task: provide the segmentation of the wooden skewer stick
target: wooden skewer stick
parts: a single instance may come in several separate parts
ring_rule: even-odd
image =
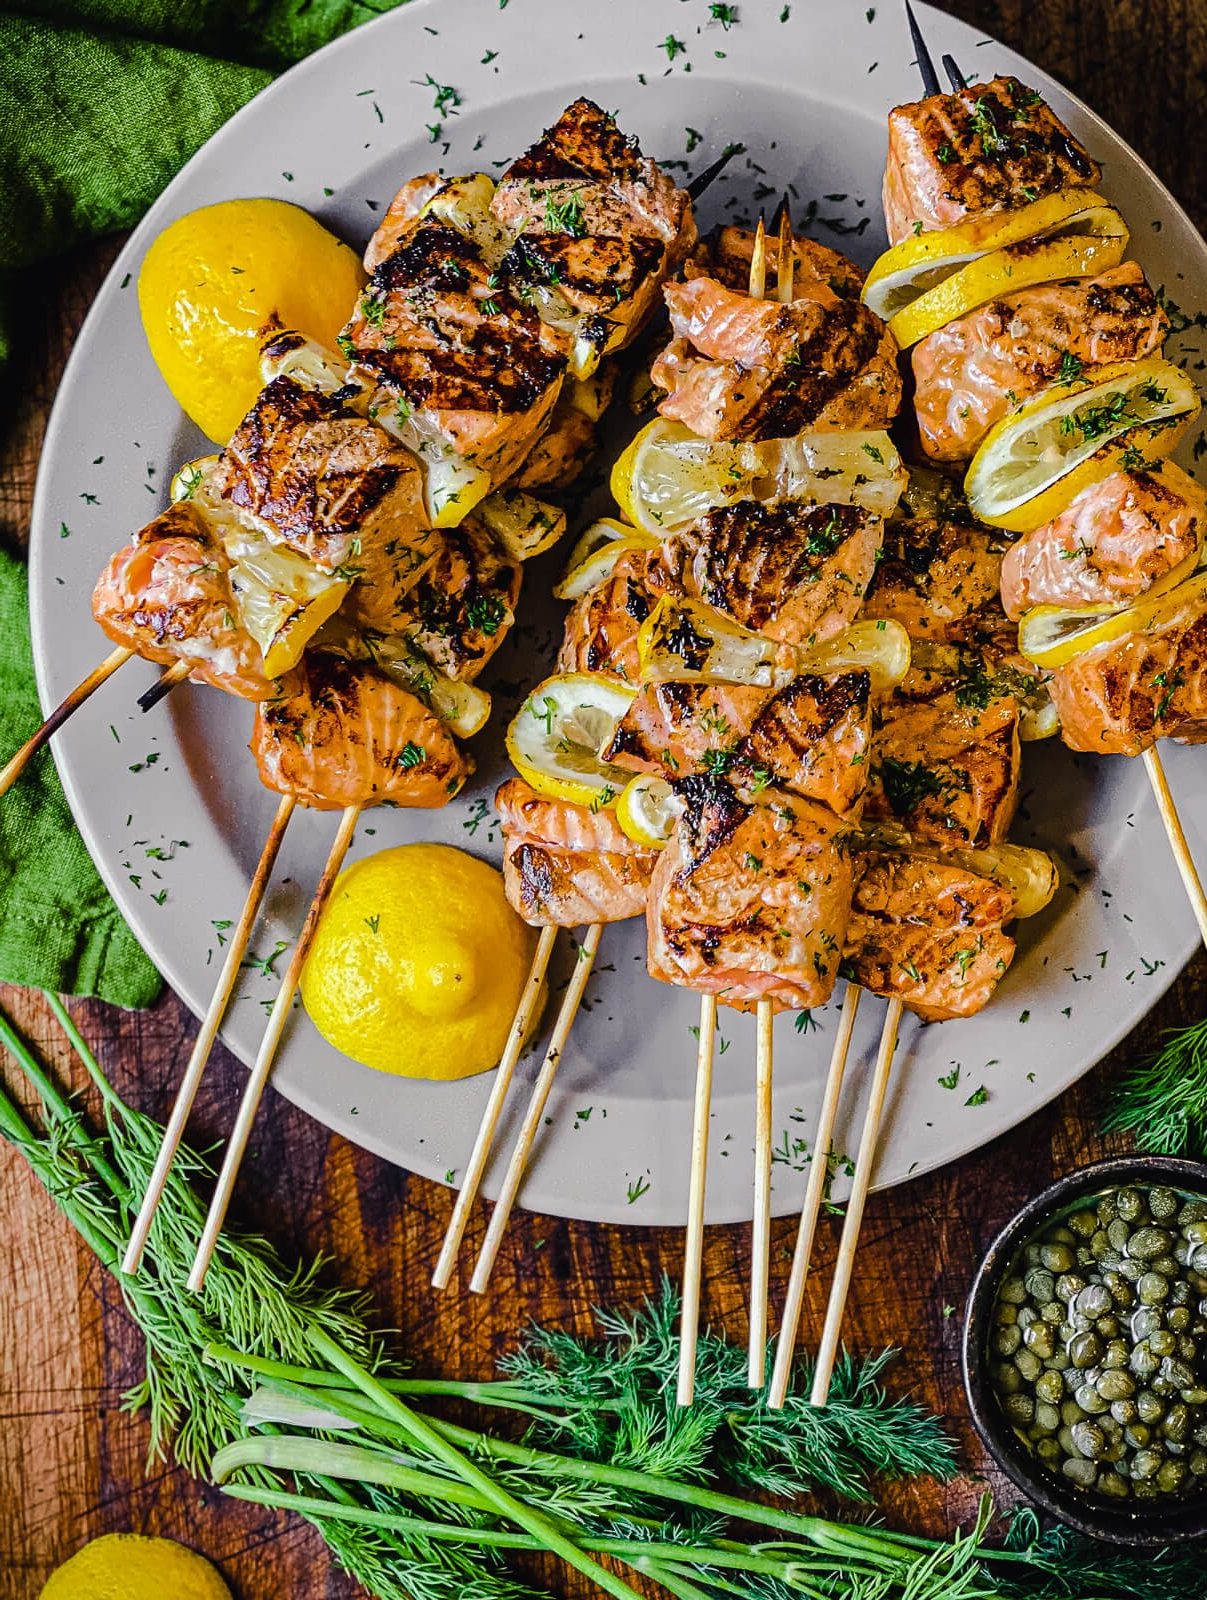
[[[817,1222],[825,1194],[833,1136],[854,1026],[863,989],[859,984],[848,982],[827,1076],[813,1148],[813,1158],[802,1208],[777,1346],[768,1402],[771,1409],[782,1409],[786,1399]]]
[[[83,680],[72,690],[36,731],[9,760],[0,771],[0,796],[6,794],[19,777],[30,760],[66,722],[75,711],[121,666],[135,654],[129,647],[122,646],[115,649]]]
[[[790,213],[786,195],[780,207],[777,272],[777,300],[783,304],[790,304],[793,298],[795,269],[796,263],[794,240]]]
[[[752,1228],[751,1303],[749,1319],[748,1383],[751,1388],[761,1388],[765,1379],[770,1261],[772,1147],[773,1006],[770,1000],[761,999],[757,1006],[756,1091],[754,1210]]]
[[[693,1401],[699,1324],[704,1220],[713,1068],[717,1012],[716,994],[705,993],[701,997],[689,1188],[689,1202],[684,1264],[677,1391],[677,1404],[688,1407]]]
[[[933,61],[909,0],[905,0],[905,9],[916,56],[917,63],[927,97],[941,94],[941,87]]]
[[[749,293],[752,298],[761,300],[765,296],[766,278],[766,233],[763,221],[760,216],[754,239],[749,274]]]
[[[543,928],[515,1014],[487,1104],[482,1117],[466,1171],[444,1239],[440,1255],[431,1281],[434,1288],[441,1291],[447,1287],[490,1154],[509,1088],[535,1013],[559,930],[555,924]]]
[[[282,797],[254,874],[238,924],[231,934],[223,967],[182,1078],[148,1185],[120,1267],[123,1274],[137,1273],[150,1229],[223,1019],[291,817],[297,802],[291,794]]]
[[[862,1219],[876,1156],[881,1122],[903,1009],[902,1000],[894,998],[888,1003],[872,1083],[870,1097],[858,1150],[851,1194],[848,1200],[833,1281],[816,1362],[810,1403],[818,1408],[826,1405],[838,1348],[842,1322],[852,1277]]]
[[[601,923],[589,926],[578,952],[578,958],[565,993],[543,1063],[533,1088],[526,1115],[515,1145],[470,1284],[471,1291],[481,1293],[486,1290],[502,1240],[528,1161],[562,1055],[591,973],[602,930]]]
[[[161,674],[156,683],[139,697],[138,705],[145,714],[155,707],[170,691],[189,677],[193,664],[186,660],[179,660]]]
[[[259,1105],[265,1089],[319,919],[342,865],[363,807],[357,803],[344,809],[335,839],[286,972],[282,980],[257,1056],[242,1096],[188,1282],[190,1290],[200,1293],[222,1228]]]
[[[1207,945],[1207,896],[1195,865],[1168,782],[1160,756],[1155,746],[1150,746],[1144,753],[1143,758],[1157,805],[1166,830],[1170,845],[1203,940]]]

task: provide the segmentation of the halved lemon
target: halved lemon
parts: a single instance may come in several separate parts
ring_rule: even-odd
[[[1024,615],[1019,624],[1019,647],[1024,656],[1045,668],[1058,668],[1067,665],[1077,656],[1129,634],[1152,626],[1188,603],[1207,604],[1207,571],[1200,571],[1179,585],[1156,593],[1151,592],[1142,600],[1123,608],[1106,605],[1088,606],[1075,610],[1048,606],[1035,608]]]
[[[551,676],[532,691],[509,726],[506,739],[508,753],[517,771],[536,791],[556,799],[596,808],[613,804],[631,779],[631,772],[603,760],[598,753],[609,744],[638,691],[604,675],[580,673]]]
[[[1122,456],[1139,467],[1169,456],[1200,409],[1200,398],[1192,381],[1181,369],[1158,357],[1096,368],[1092,380],[1053,385],[997,423],[983,441],[966,472],[965,489],[970,508],[978,520],[1017,532],[1028,532],[1053,519],[1083,489],[1118,469]]]
[[[1042,240],[1028,240],[986,253],[958,268],[891,317],[888,326],[899,346],[904,350],[954,320],[997,297],[1058,279],[1096,275],[1118,264],[1125,254],[1129,235],[1120,213],[1104,207],[1090,219],[1109,232],[1060,235]]]
[[[593,523],[586,529],[573,550],[562,578],[553,588],[554,597],[565,600],[575,600],[588,593],[609,575],[621,555],[629,551],[657,549],[660,542],[655,536],[610,518],[603,518]]]
[[[698,520],[711,510],[751,498],[767,503],[806,498],[857,505],[886,516],[893,511],[908,479],[894,445],[884,431],[803,433],[789,438],[756,442],[714,443],[698,438],[677,422],[658,417],[646,425],[617,460],[611,474],[611,491],[626,520],[648,532],[665,536]]]
[[[653,774],[642,774],[632,779],[622,792],[616,806],[617,820],[626,835],[640,845],[653,849],[663,848],[669,840],[676,821],[683,811],[683,803],[666,780]]]
[[[951,228],[911,234],[877,258],[868,275],[861,296],[864,303],[886,321],[969,262],[992,251],[1030,239],[1048,238],[1057,232],[1091,234],[1100,232],[1104,218],[1099,215],[1111,210],[1092,189],[1076,188],[1043,197],[1019,209],[974,217]]]

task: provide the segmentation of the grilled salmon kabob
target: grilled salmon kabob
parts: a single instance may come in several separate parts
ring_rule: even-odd
[[[637,333],[645,305],[695,237],[690,201],[590,102],[577,102],[516,168],[544,156],[550,200],[542,227],[505,198],[520,178],[419,179],[404,186],[366,251],[371,278],[333,355],[281,329],[271,330],[265,353],[265,389],[221,456],[195,465],[182,500],[134,564],[143,588],[128,580],[104,620],[134,633],[142,653],[182,657],[195,674],[261,702],[253,745],[263,780],[282,800],[188,1070],[126,1259],[136,1266],[294,805],[342,809],[339,831],[276,1001],[232,1134],[190,1282],[201,1285],[315,928],[365,805],[444,805],[473,768],[452,735],[479,731],[490,701],[473,683],[514,621],[521,562],[551,545],[565,528],[564,516],[515,485],[534,445],[551,424],[569,371],[574,411],[597,416],[610,392],[598,358]],[[573,304],[516,248],[524,231],[540,232],[543,251],[575,256]],[[199,649],[172,588],[189,556],[207,579],[188,614],[202,620],[207,643]],[[583,451],[581,431],[570,430],[575,447],[551,450],[537,478],[565,477]],[[278,569],[263,557],[280,553],[311,566],[283,596]],[[204,551],[176,549],[183,522],[213,535]],[[604,277],[611,279],[608,317],[586,292],[602,297]],[[629,195],[637,212],[626,232],[620,195]],[[148,574],[159,584],[157,608],[146,606]],[[277,625],[268,651],[260,649],[267,616]],[[270,548],[245,548],[254,533]]]
[[[1045,674],[1063,738],[1076,751],[1141,755],[1202,936],[1207,940],[1207,904],[1160,761],[1156,741],[1167,736],[1197,742],[1207,715],[1207,581],[1202,570],[1204,492],[1168,458],[1199,411],[1199,396],[1188,375],[1161,355],[1169,321],[1138,264],[1123,260],[1129,237],[1119,213],[1098,194],[1099,167],[1037,93],[1009,78],[968,86],[951,58],[944,58],[953,91],[943,95],[929,65],[926,99],[891,112],[884,202],[892,247],[870,273],[864,297],[890,315],[890,327],[911,352],[921,447],[936,461],[964,465],[967,501],[980,520],[1021,536],[1002,566],[1002,601],[1018,628],[1019,652]]]

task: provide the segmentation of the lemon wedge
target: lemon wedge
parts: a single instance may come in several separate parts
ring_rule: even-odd
[[[912,234],[882,254],[870,269],[861,296],[864,303],[886,322],[918,298],[976,258],[1027,240],[1048,238],[1058,233],[1093,234],[1101,231],[1110,209],[1092,189],[1076,188],[1043,197],[1018,209],[973,217],[951,228]]]
[[[654,536],[610,518],[605,518],[589,525],[572,552],[564,574],[552,592],[557,599],[575,600],[591,591],[610,574],[617,561],[627,551],[659,549],[659,540]]]
[[[1053,669],[1068,665],[1075,657],[1156,623],[1188,602],[1207,603],[1207,570],[1176,586],[1146,595],[1143,600],[1122,608],[1106,604],[1070,609],[1047,606],[1035,608],[1024,615],[1019,624],[1019,646],[1022,654],[1041,667]]]
[[[652,774],[643,774],[632,779],[622,792],[616,806],[617,820],[625,834],[636,843],[650,849],[662,849],[668,842],[676,821],[683,811],[683,803],[675,794],[671,785],[664,779]]]
[[[506,740],[508,754],[517,771],[537,791],[552,798],[596,808],[613,804],[633,774],[602,759],[599,752],[608,746],[638,691],[602,674],[578,673],[552,676],[533,689],[508,728]]]
[[[869,672],[872,692],[886,694],[904,679],[911,665],[911,641],[905,628],[896,621],[881,619],[854,622],[833,639],[815,647],[801,657],[802,670],[823,674],[862,670]]]
[[[1125,254],[1129,236],[1121,215],[1110,208],[1101,208],[1102,215],[1095,218],[1103,228],[1116,227],[1118,231],[1095,234],[1062,235],[1039,241],[1029,240],[981,255],[951,273],[891,317],[888,326],[899,346],[904,350],[954,320],[997,297],[1059,279],[1096,275],[1118,264]]]
[[[786,439],[714,443],[698,438],[677,422],[657,417],[643,428],[617,460],[611,474],[611,491],[626,520],[649,533],[665,536],[694,522],[712,510],[752,497],[767,504],[786,499],[813,499],[831,503],[855,504],[886,517],[893,511],[908,479],[895,447],[884,431],[803,433]]]
[[[501,488],[478,503],[477,513],[511,559],[523,562],[543,553],[559,541],[566,531],[566,514],[560,508],[523,491],[511,488]]]
[[[1129,465],[1145,466],[1170,454],[1201,407],[1193,381],[1179,368],[1159,357],[1096,368],[1092,380],[1053,385],[994,425],[982,443],[966,472],[965,489],[970,509],[980,521],[1017,532],[1029,532],[1057,516],[1082,489],[1115,471],[1125,455]]]

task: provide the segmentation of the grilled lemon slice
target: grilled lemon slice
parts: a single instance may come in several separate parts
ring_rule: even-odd
[[[1207,603],[1207,571],[1198,571],[1188,580],[1158,593],[1151,592],[1143,599],[1127,607],[1089,606],[1075,610],[1052,607],[1038,607],[1025,614],[1019,625],[1019,646],[1022,653],[1038,665],[1051,669],[1067,665],[1077,656],[1129,634],[1155,625],[1189,602],[1201,605]]]
[[[564,600],[575,600],[586,594],[606,578],[622,555],[629,551],[658,549],[660,541],[652,535],[606,517],[590,525],[575,546],[562,578],[553,589],[554,597]]]
[[[662,849],[668,842],[676,821],[683,811],[683,804],[666,780],[651,774],[642,774],[632,779],[622,792],[616,806],[617,820],[625,834],[636,843],[650,849]]]
[[[613,804],[631,779],[631,772],[604,761],[598,753],[610,743],[618,725],[638,692],[605,675],[581,673],[552,676],[534,688],[509,726],[506,739],[508,753],[517,771],[535,790],[552,798],[595,808]]]
[[[665,536],[699,519],[711,510],[751,498],[767,503],[793,498],[854,504],[886,516],[894,509],[908,478],[889,436],[882,431],[803,433],[790,438],[765,441],[712,443],[695,436],[677,422],[657,417],[643,428],[616,462],[611,475],[611,491],[626,519],[647,532]]]
[[[882,254],[873,265],[864,284],[861,300],[886,322],[970,262],[989,253],[1028,240],[1047,239],[1059,234],[1093,234],[1101,232],[1112,211],[1092,189],[1076,188],[1049,195],[1016,210],[975,217],[949,229],[914,233]],[[1108,231],[1116,231],[1112,219]]]
[[[642,624],[638,634],[639,675],[642,682],[698,682],[740,684],[780,689],[802,672],[833,673],[863,669],[869,672],[875,692],[886,692],[900,682],[910,667],[910,637],[899,623],[888,620],[856,622],[833,639],[809,651],[799,650],[738,625],[716,609],[699,602],[665,597]]]
[[[1030,240],[1002,247],[972,260],[926,290],[890,319],[888,326],[901,349],[906,349],[953,320],[1002,295],[1058,279],[1096,275],[1120,263],[1126,250],[1129,236],[1121,215],[1106,206],[1092,216],[1104,232],[1063,235],[1039,241]]]
[[[1029,532],[1056,517],[1082,489],[1115,471],[1124,455],[1129,464],[1145,465],[1170,455],[1200,408],[1200,398],[1192,381],[1182,370],[1159,357],[1095,368],[1092,380],[1053,385],[997,423],[983,441],[966,472],[965,489],[971,511],[981,521],[1017,532]]]
[[[519,489],[503,488],[492,493],[478,504],[477,513],[511,559],[523,562],[543,553],[559,541],[566,531],[566,514],[559,508]]]

